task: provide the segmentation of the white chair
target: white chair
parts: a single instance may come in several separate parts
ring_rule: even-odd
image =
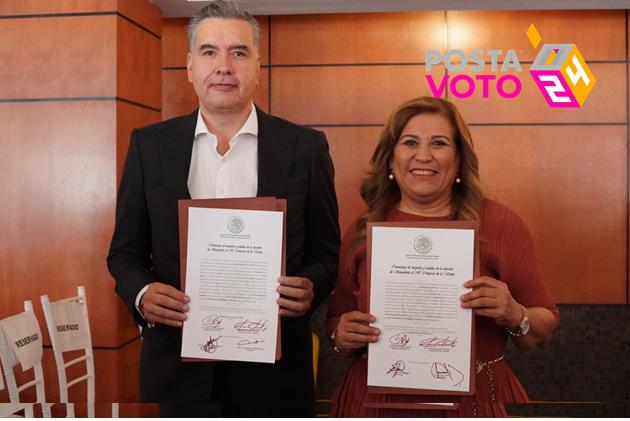
[[[89,418],[93,418],[95,414],[95,377],[94,362],[85,290],[83,286],[79,286],[77,296],[50,303],[47,295],[41,296],[41,302],[43,307],[47,328],[50,336],[57,368],[60,396],[60,401],[67,404],[67,417],[74,417],[74,405],[68,401],[68,389],[85,380],[87,384],[87,409]],[[86,374],[68,381],[66,369],[83,361],[86,365]],[[63,352],[84,350],[84,355],[64,363]],[[112,418],[118,418],[118,403],[112,403]]]
[[[42,341],[38,323],[33,311],[32,301],[24,301],[24,313],[0,321],[0,358],[5,376],[10,402],[13,404],[21,403],[20,398],[20,393],[32,387],[35,387],[36,395],[36,402],[41,403],[43,416],[47,418],[51,417],[51,405],[46,403],[44,378],[41,361],[43,353]],[[8,341],[7,334],[4,330],[9,328],[10,318],[12,321],[15,317],[22,317],[37,326],[38,336],[37,340],[31,342],[34,346],[38,346],[42,349],[37,361],[33,363],[34,379],[18,386],[13,369],[21,362]],[[33,417],[33,405],[28,405],[24,407],[26,417]],[[21,364],[22,371],[26,371]]]
[[[17,403],[0,403],[0,418],[20,418],[22,417],[18,414],[22,411],[27,411],[30,406],[31,412],[32,410],[33,404]]]

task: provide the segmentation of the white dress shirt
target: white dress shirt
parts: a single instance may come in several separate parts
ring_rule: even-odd
[[[192,199],[209,198],[255,197],[257,192],[258,172],[258,123],[256,110],[252,103],[252,109],[245,123],[235,135],[230,139],[228,151],[222,157],[217,151],[217,137],[208,131],[200,110],[198,115],[188,181],[188,188]]]
[[[198,113],[187,185],[192,199],[246,197],[255,197],[257,192],[258,178],[258,122],[256,108],[252,103],[249,116],[238,132],[230,139],[228,151],[222,156],[217,151],[217,137],[209,132],[201,114],[201,109]],[[148,284],[137,294],[135,303],[137,311],[143,316],[139,309],[140,299],[148,288]]]

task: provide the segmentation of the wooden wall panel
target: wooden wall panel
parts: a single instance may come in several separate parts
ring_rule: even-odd
[[[367,208],[360,196],[359,189],[361,183],[369,166],[369,161],[376,146],[381,129],[377,127],[350,127],[334,128],[320,128],[326,133],[335,170],[335,186],[339,204],[341,230],[343,235],[355,218],[364,213]]]
[[[117,90],[117,96],[138,103],[158,109],[162,108],[161,81],[161,43],[159,39],[121,17],[117,17],[117,76],[116,80]]]
[[[190,18],[164,18],[162,21],[162,67],[186,67],[186,55],[188,52],[187,25]]]
[[[271,50],[272,64],[314,64],[367,63],[415,63],[424,62],[426,49],[444,50],[444,41],[445,19],[443,10],[410,13],[384,13],[278,16],[272,17],[271,36],[273,45]]]
[[[140,401],[139,390],[139,368],[142,339],[138,339],[129,344],[124,346],[117,351],[117,365],[120,369],[117,377],[118,395],[121,402],[136,402]]]
[[[186,55],[189,51],[187,33],[188,18],[165,18],[163,21],[163,38],[162,36],[163,46],[162,53],[163,67],[186,67]],[[269,41],[268,20],[267,16],[256,16],[261,29],[260,47],[261,61],[262,66],[268,64],[268,45]]]
[[[567,43],[576,44],[586,60],[625,60],[625,43],[620,41],[625,39],[625,14],[623,10],[583,10],[537,11],[530,10],[526,11],[447,11],[448,33],[448,49],[457,48],[468,52],[478,48],[485,49],[500,49],[504,51],[515,49],[520,61],[533,61],[541,48],[534,49],[526,36],[526,31],[533,22],[542,37],[541,43]]]
[[[162,78],[162,86],[163,104],[162,115],[164,120],[188,113],[192,112],[198,105],[198,100],[191,83],[187,79],[187,70],[164,70]]]
[[[430,95],[429,89],[425,81],[425,67],[420,65],[408,66],[308,67],[272,68],[271,92],[272,110],[274,114],[301,124],[318,125],[341,124],[381,124],[393,109],[403,101],[421,95]],[[441,80],[444,70],[442,66],[433,68],[431,75]]]
[[[52,1],[32,0],[8,1],[0,2],[0,16],[31,15],[81,13],[118,12],[148,29],[158,35],[161,33],[161,12],[157,7],[144,1],[132,0],[58,0]]]
[[[270,34],[269,21],[269,17],[265,16],[255,16],[259,23],[261,31],[260,40],[260,45],[261,65],[268,65],[270,61],[269,60],[269,44],[270,40],[269,38]]]
[[[3,170],[3,181],[0,192],[4,200],[0,212],[0,244],[0,276],[2,293],[0,297],[0,318],[22,311],[22,301],[28,299],[34,300],[38,316],[42,316],[38,302],[41,295],[48,294],[53,301],[76,294],[76,286],[84,284],[91,307],[93,340],[96,345],[116,345],[117,321],[114,311],[118,303],[104,261],[111,235],[114,212],[116,162],[114,136],[115,107],[113,102],[41,102],[37,103],[0,103],[0,120],[4,133],[2,145],[6,152],[0,155],[0,166]],[[37,117],[37,124],[33,124],[33,116]]]
[[[0,85],[0,98],[85,97],[112,97],[116,95],[116,16],[97,16],[59,17],[40,19],[0,19],[0,37],[4,40],[0,44],[0,80],[6,81]]]
[[[46,14],[67,13],[77,13],[100,12],[116,10],[116,4],[119,0],[57,0],[53,1],[31,0],[21,0],[19,1],[6,1],[0,2],[0,15],[10,16],[17,15]]]
[[[187,79],[187,74],[186,70],[165,70],[163,73],[163,87],[162,91],[164,107],[162,111],[163,119],[166,119],[189,113],[198,107],[198,99],[191,84]],[[268,68],[261,68],[260,72],[259,85],[254,94],[254,103],[265,111],[268,111]]]
[[[596,84],[581,108],[574,108],[570,109],[549,107],[546,101],[529,73],[525,68],[523,72],[492,73],[498,78],[505,74],[510,74],[520,79],[522,88],[521,94],[514,98],[503,98],[498,93],[496,80],[489,82],[489,93],[488,98],[483,98],[482,82],[477,82],[474,93],[470,97],[458,99],[449,89],[448,99],[454,102],[460,108],[468,123],[554,123],[597,122],[613,123],[626,122],[626,64],[594,64],[590,63],[589,67],[597,80]],[[457,85],[457,90],[460,94],[465,92],[468,86],[466,82],[460,81]],[[505,89],[509,92],[513,91],[514,84],[510,81],[505,83]],[[475,77],[474,73],[466,72],[467,76]]]
[[[161,10],[155,5],[145,0],[117,0],[117,9],[119,13],[152,32],[159,37],[161,34],[162,23]]]
[[[479,157],[482,181],[491,197],[495,198],[513,209],[523,217],[534,237],[544,276],[557,303],[606,303],[621,304],[625,302],[627,243],[627,179],[628,169],[626,158],[628,152],[626,126],[518,126],[514,127],[473,127],[472,131]]]
[[[95,370],[97,374],[96,383],[96,402],[102,403],[119,401],[120,403],[137,402],[140,400],[139,393],[139,367],[141,340],[139,339],[119,349],[113,350],[95,350]],[[111,367],[116,367],[117,371],[111,370]]]

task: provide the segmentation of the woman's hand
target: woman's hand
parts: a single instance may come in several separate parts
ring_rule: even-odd
[[[513,329],[517,327],[523,318],[523,311],[521,306],[512,296],[506,283],[500,281],[487,276],[483,276],[463,283],[465,287],[474,289],[473,290],[461,296],[461,306],[464,308],[469,308],[473,309],[476,315],[492,318],[497,325]]]
[[[492,318],[500,326],[515,330],[520,323],[524,316],[522,306],[512,296],[506,283],[485,276],[464,282],[464,287],[473,288],[473,290],[461,296],[462,307],[472,309],[476,315]],[[542,307],[528,307],[527,311],[530,324],[529,332],[525,335],[517,337],[512,336],[513,342],[519,349],[526,350],[541,348],[548,344],[558,324],[558,320],[550,310]]]
[[[339,321],[335,328],[333,346],[337,347],[341,353],[348,354],[353,353],[357,350],[364,347],[369,343],[373,342],[377,342],[380,334],[380,330],[374,327],[370,327],[369,324],[375,322],[375,317],[369,314],[357,311],[353,311],[348,313],[344,313],[339,319]]]

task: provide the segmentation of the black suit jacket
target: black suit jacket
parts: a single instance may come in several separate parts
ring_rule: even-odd
[[[139,291],[150,282],[159,281],[180,288],[180,278],[177,200],[190,198],[187,185],[197,114],[196,112],[133,131],[120,187],[116,211],[116,224],[107,260],[109,270],[116,282],[116,290],[140,325],[147,324],[135,310],[135,299]],[[286,272],[288,276],[305,276],[313,282],[315,294],[312,309],[330,293],[334,286],[337,271],[339,240],[338,211],[333,181],[333,168],[324,134],[269,115],[257,109],[259,130],[258,137],[258,196],[273,196],[287,199]],[[141,397],[143,401],[172,402],[207,401],[209,396],[221,396],[224,391],[212,390],[214,371],[220,365],[227,374],[229,399],[236,404],[259,401],[260,415],[314,415],[310,312],[302,318],[282,318],[282,359],[275,364],[235,363],[185,363],[180,362],[181,330],[160,325],[144,330],[141,360]],[[279,404],[289,412],[276,411]]]

